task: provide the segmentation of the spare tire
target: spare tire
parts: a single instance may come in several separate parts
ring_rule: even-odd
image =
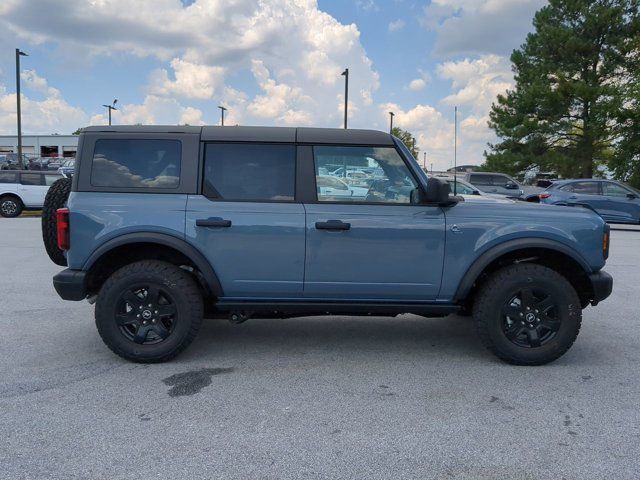
[[[61,178],[53,183],[47,192],[44,203],[41,220],[42,224],[42,235],[45,248],[50,259],[56,264],[62,266],[67,266],[67,261],[63,251],[58,248],[57,241],[57,224],[56,213],[57,209],[64,207],[71,191],[71,178]]]

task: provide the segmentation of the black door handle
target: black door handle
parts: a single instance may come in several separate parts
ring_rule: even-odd
[[[214,218],[202,219],[196,219],[196,226],[201,227],[210,227],[227,228],[233,224],[230,220],[226,220],[219,217],[212,217]]]
[[[334,230],[345,231],[351,229],[351,224],[349,223],[343,222],[339,220],[330,220],[326,222],[316,222],[315,225],[316,229],[321,230]]]

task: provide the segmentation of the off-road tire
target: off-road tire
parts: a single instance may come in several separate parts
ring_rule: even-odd
[[[17,217],[21,214],[24,207],[21,201],[16,196],[7,195],[0,198],[0,216],[7,218],[13,218]],[[5,203],[11,203],[11,209],[5,207]]]
[[[57,226],[56,211],[66,205],[71,189],[71,178],[61,178],[53,183],[48,190],[45,198],[41,220],[43,242],[47,253],[50,259],[56,264],[62,266],[67,266],[67,261],[63,251],[58,248],[57,243]]]
[[[153,260],[145,260],[126,265],[111,275],[103,285],[98,294],[95,310],[95,320],[98,331],[105,344],[116,354],[128,360],[139,363],[160,363],[172,359],[187,347],[195,337],[203,320],[203,299],[202,294],[195,280],[190,273],[170,263]],[[116,322],[116,316],[119,300],[125,291],[135,285],[149,283],[159,285],[171,295],[176,307],[175,326],[171,334],[161,342],[156,344],[138,344],[125,336]]]
[[[541,365],[554,361],[564,354],[573,344],[580,330],[582,316],[581,303],[578,295],[567,279],[552,269],[539,265],[522,263],[503,268],[491,275],[481,287],[475,299],[473,313],[477,333],[485,347],[495,355],[506,362],[517,365]],[[523,288],[540,288],[549,293],[557,302],[557,315],[560,325],[554,337],[545,344],[537,347],[523,347],[510,341],[503,329],[503,308],[515,291]]]

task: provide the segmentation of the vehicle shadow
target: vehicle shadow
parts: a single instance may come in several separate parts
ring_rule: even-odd
[[[239,354],[246,359],[257,355],[261,358],[295,356],[330,356],[335,353],[355,359],[375,355],[389,355],[396,358],[418,354],[422,357],[439,357],[472,359],[493,362],[493,358],[482,346],[474,331],[471,318],[452,315],[440,318],[426,318],[414,315],[404,315],[397,317],[360,317],[340,316],[306,317],[286,319],[251,319],[241,325],[235,325],[223,320],[206,320],[193,344],[181,357],[190,360],[209,358],[214,359],[235,357]]]

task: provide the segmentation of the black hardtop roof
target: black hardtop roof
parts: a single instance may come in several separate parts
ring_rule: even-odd
[[[393,145],[392,135],[381,131],[371,130],[329,128],[242,126],[148,126],[128,125],[126,126],[93,126],[84,128],[83,132],[100,133],[168,133],[201,134],[201,141],[236,141],[290,143],[327,144],[382,145]]]

